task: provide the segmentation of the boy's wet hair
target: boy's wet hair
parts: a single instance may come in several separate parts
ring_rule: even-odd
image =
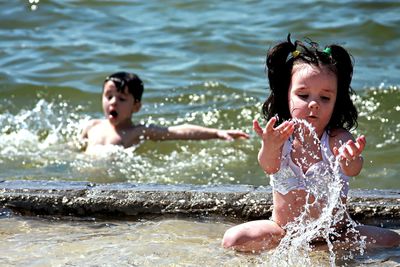
[[[128,90],[129,93],[133,96],[136,101],[140,102],[143,92],[144,88],[142,80],[135,74],[134,73],[120,72],[116,72],[118,73],[114,73],[106,78],[103,84],[103,88],[106,82],[111,81],[113,82],[116,87],[118,92],[124,92],[125,90],[125,86],[127,86]]]
[[[333,44],[325,47],[323,50],[319,49],[318,44],[309,40],[305,44],[297,40],[293,43],[290,39],[290,33],[286,41],[278,44],[270,49],[267,54],[266,61],[266,71],[268,76],[270,88],[270,94],[262,108],[262,112],[265,119],[268,120],[278,114],[280,119],[279,124],[291,118],[288,102],[288,92],[292,76],[293,66],[300,64],[307,64],[319,67],[325,66],[337,76],[337,96],[332,116],[326,128],[328,131],[337,128],[344,128],[349,130],[358,126],[357,122],[358,114],[357,110],[350,97],[355,94],[350,84],[352,79],[353,69],[353,61],[352,57],[342,46]]]

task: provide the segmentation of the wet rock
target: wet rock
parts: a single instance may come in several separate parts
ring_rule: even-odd
[[[122,217],[172,214],[177,215],[213,215],[224,216],[246,220],[253,219],[264,219],[271,217],[272,207],[272,193],[270,187],[257,187],[246,185],[220,185],[216,186],[184,185],[134,184],[129,183],[111,184],[97,184],[81,182],[27,181],[2,181],[0,185],[0,207],[24,214],[61,215],[111,217]],[[378,224],[400,225],[400,190],[351,190],[349,194],[348,209],[352,217],[357,220]]]

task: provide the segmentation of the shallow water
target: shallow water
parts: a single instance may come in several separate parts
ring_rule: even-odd
[[[345,45],[355,58],[353,89],[359,94],[355,101],[360,112],[359,127],[353,134],[365,134],[368,142],[364,155],[366,163],[360,175],[350,181],[350,188],[399,188],[400,114],[399,68],[400,3],[396,1],[263,1],[249,0],[234,4],[224,1],[148,1],[144,2],[85,0],[49,1],[19,1],[0,2],[0,179],[53,180],[184,184],[243,184],[268,185],[269,181],[258,166],[257,155],[260,143],[251,129],[253,118],[259,117],[260,108],[268,93],[264,69],[264,56],[270,46],[285,38],[290,31],[297,40],[308,37],[323,44],[337,43]],[[196,221],[172,221],[106,222],[112,226],[94,227],[104,222],[84,221],[27,219],[11,217],[0,219],[1,235],[5,242],[0,242],[2,251],[11,252],[0,255],[0,262],[12,265],[101,265],[105,261],[110,266],[116,261],[129,265],[197,265],[194,254],[208,265],[254,265],[264,263],[264,257],[242,255],[220,249],[219,241],[229,224],[204,220]],[[132,120],[168,125],[179,123],[192,123],[221,128],[239,128],[251,134],[251,140],[234,142],[211,141],[148,142],[127,150],[112,147],[97,157],[90,157],[80,152],[76,137],[85,120],[102,117],[100,95],[102,82],[107,75],[120,70],[137,72],[145,84],[143,108]],[[382,265],[398,261],[400,252],[396,249],[380,251],[374,259]],[[156,237],[162,245],[159,251],[153,251],[151,240]],[[361,260],[353,265],[369,264],[369,259]],[[194,232],[199,232],[198,238],[190,239]],[[163,230],[151,235],[156,227]],[[130,242],[136,238],[145,238],[140,241]]]
[[[180,266],[269,266],[270,252],[259,254],[243,254],[224,249],[220,246],[221,238],[225,230],[235,224],[220,218],[153,218],[127,221],[102,220],[91,218],[52,218],[7,216],[0,219],[0,248],[2,252],[0,262],[2,266],[116,266]],[[356,266],[367,264],[385,266],[396,266],[400,261],[400,248],[395,249],[377,250],[351,260],[338,260],[337,265]],[[319,251],[311,253],[311,261],[314,266],[329,266],[329,253]]]

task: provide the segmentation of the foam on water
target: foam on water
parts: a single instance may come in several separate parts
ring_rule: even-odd
[[[252,146],[244,142],[225,142],[217,140],[199,141],[192,141],[154,142],[145,142],[136,146],[125,149],[114,145],[95,147],[90,155],[83,153],[83,146],[78,137],[82,128],[92,116],[82,107],[78,105],[74,106],[61,97],[50,102],[40,98],[32,106],[11,112],[10,103],[5,103],[3,112],[0,116],[0,161],[6,170],[2,175],[8,179],[55,179],[88,180],[92,182],[108,182],[169,183],[176,184],[180,183],[209,184],[231,183],[237,181],[237,174],[234,170],[240,167],[236,163],[247,158],[249,154],[242,150]],[[192,112],[188,112],[179,116],[175,121],[161,116],[156,120],[151,116],[138,117],[138,121],[143,124],[152,123],[159,125],[168,126],[177,123],[187,123],[202,124],[197,121],[207,121],[205,125],[213,127],[212,123],[218,124],[225,116],[220,117],[221,111],[215,109],[208,112],[197,112],[192,116]],[[195,122],[190,121],[191,116],[196,118]]]
[[[1,153],[6,156],[16,156],[29,154],[33,156],[41,156],[48,148],[56,146],[61,143],[65,144],[72,140],[67,140],[67,137],[74,136],[78,129],[80,122],[76,117],[76,113],[68,113],[68,104],[65,102],[60,102],[56,108],[55,104],[41,99],[36,103],[35,107],[30,110],[21,109],[16,115],[6,112],[0,115],[0,125],[2,125],[1,132],[0,146],[2,151]]]

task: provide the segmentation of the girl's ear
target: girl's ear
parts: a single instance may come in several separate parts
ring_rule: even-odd
[[[132,108],[132,113],[134,113],[138,112],[141,108],[142,104],[141,105],[141,101],[135,101]]]

